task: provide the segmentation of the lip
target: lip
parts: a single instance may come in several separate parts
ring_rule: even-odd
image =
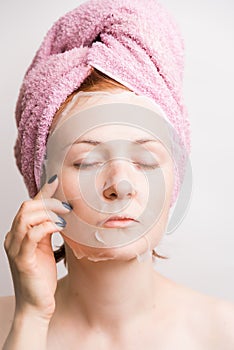
[[[140,222],[135,219],[131,217],[121,215],[123,216],[115,216],[109,217],[105,222],[104,220],[103,226],[106,227],[112,228],[121,227],[126,227],[134,224],[135,223]]]

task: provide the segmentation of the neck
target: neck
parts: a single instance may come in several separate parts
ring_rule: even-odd
[[[69,311],[69,317],[71,317],[71,312],[75,316],[79,315],[90,328],[101,328],[106,329],[109,327],[122,328],[140,316],[145,317],[152,316],[152,312],[155,307],[155,295],[156,288],[159,296],[159,287],[162,282],[162,277],[153,268],[153,264],[151,259],[139,263],[136,258],[128,261],[122,261],[112,260],[96,262],[90,261],[85,258],[78,260],[74,255],[70,248],[66,245],[66,257],[68,265],[68,274],[63,280],[64,292],[63,297],[66,302],[66,310]]]

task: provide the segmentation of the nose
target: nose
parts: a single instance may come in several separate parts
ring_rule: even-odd
[[[106,199],[110,199],[113,200],[117,198],[120,199],[130,198],[135,195],[136,192],[128,181],[124,180],[122,180],[117,184],[113,184],[104,189],[103,194]]]
[[[115,162],[115,166],[113,161],[111,165],[109,163],[109,170],[105,184],[103,190],[103,196],[107,199],[111,200],[120,199],[129,199],[135,196],[136,194],[136,190],[129,180],[129,175],[125,176],[128,172],[126,168],[130,166],[126,166],[127,161],[124,161],[124,164],[119,162]]]

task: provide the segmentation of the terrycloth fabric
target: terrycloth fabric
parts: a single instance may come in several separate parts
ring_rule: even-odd
[[[58,20],[48,32],[25,75],[16,107],[16,118],[18,130],[18,137],[14,148],[17,165],[23,177],[31,198],[38,192],[48,133],[54,115],[69,94],[76,90],[90,73],[91,67],[95,67],[126,86],[136,93],[150,97],[160,105],[174,126],[189,154],[190,151],[190,126],[183,100],[182,91],[182,79],[184,64],[184,47],[182,38],[175,22],[163,7],[154,0],[92,0],[84,3]]]

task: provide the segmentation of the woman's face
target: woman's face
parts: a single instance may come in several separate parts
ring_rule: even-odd
[[[91,260],[95,261],[112,259],[119,260],[129,260],[143,253],[156,247],[162,237],[167,222],[173,186],[173,163],[170,153],[162,142],[141,128],[121,124],[101,125],[85,132],[74,141],[74,137],[71,137],[70,144],[65,153],[61,153],[63,158],[60,162],[59,186],[54,197],[72,204],[73,211],[64,217],[68,224],[62,233],[65,242],[69,245],[77,258],[86,257]],[[68,114],[62,119],[67,122],[73,117]],[[112,216],[119,216],[118,220],[105,221]],[[131,219],[124,219],[120,217],[127,217]],[[69,137],[66,136],[66,144]],[[59,155],[59,145],[57,149]]]

